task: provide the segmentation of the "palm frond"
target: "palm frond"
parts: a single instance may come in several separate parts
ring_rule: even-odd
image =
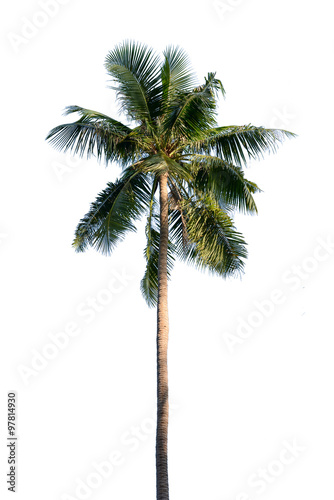
[[[163,111],[165,111],[168,104],[174,99],[175,99],[178,93],[190,93],[196,84],[196,76],[190,66],[190,62],[188,56],[184,51],[184,50],[177,46],[168,46],[163,53],[165,60],[161,70],[161,79],[163,99]]]
[[[147,178],[148,177],[130,167],[124,171],[121,178],[114,183],[108,183],[107,188],[100,193],[92,204],[89,211],[80,221],[76,229],[73,245],[76,251],[81,252],[85,251],[89,245],[107,255],[111,253],[116,244],[124,238],[127,231],[136,231],[136,226],[132,223],[136,220],[139,219],[149,205],[150,197],[150,189]]]
[[[257,213],[257,209],[253,194],[261,191],[257,185],[244,177],[244,173],[241,167],[228,163],[220,158],[207,155],[192,155],[191,159],[194,172],[195,179],[194,183],[196,188],[202,192],[211,193],[220,204],[233,206],[242,212],[253,213]]]
[[[158,299],[158,269],[159,257],[160,235],[160,225],[159,216],[156,203],[154,199],[154,193],[156,189],[158,177],[156,178],[153,184],[150,203],[150,208],[146,226],[146,233],[147,243],[144,251],[144,255],[147,262],[145,272],[140,284],[141,292],[147,303],[151,307],[156,306]],[[174,264],[175,259],[174,254],[174,248],[171,242],[169,240],[167,251],[167,276],[170,280],[170,274]]]
[[[183,201],[183,215],[185,219],[189,244],[185,248],[183,239],[184,223],[179,210],[175,210],[171,215],[171,230],[170,228],[171,239],[175,246],[178,257],[200,269],[207,269],[212,273],[224,277],[239,274],[243,271],[244,265],[243,259],[247,258],[246,244],[241,234],[236,231],[232,220],[209,195],[205,195],[201,198],[197,199],[193,197]]]
[[[202,138],[204,132],[216,125],[216,93],[221,86],[221,82],[215,78],[215,73],[209,73],[203,85],[196,87],[193,91],[179,94],[171,103],[168,109],[168,113],[163,124],[163,129],[166,134],[177,137],[181,136],[191,140]]]
[[[180,228],[179,226],[180,231],[178,241],[182,243],[183,251],[186,252],[189,242],[185,217],[183,206],[184,199],[182,195],[182,187],[178,186],[178,182],[173,180],[174,179],[169,178],[168,183],[170,190],[170,195],[169,205],[171,213],[171,220],[176,213],[179,218]]]
[[[82,117],[75,122],[66,124],[59,125],[50,131],[46,139],[57,149],[65,152],[69,151],[82,157],[86,155],[88,159],[92,156],[96,156],[98,160],[104,159],[107,161],[118,161],[122,164],[128,164],[131,160],[135,162],[139,155],[139,148],[135,137],[136,131],[116,120],[104,114],[76,106],[68,106],[65,110],[65,115],[77,113]]]
[[[107,71],[116,85],[111,87],[117,92],[117,97],[121,105],[121,110],[132,119],[148,124],[151,127],[159,109],[160,89],[159,91],[160,69],[160,58],[155,54],[153,50],[145,45],[132,41],[125,41],[114,48],[106,57],[105,64]]]
[[[66,107],[63,114],[66,116],[71,114],[76,113],[81,117],[81,122],[86,123],[97,123],[108,124],[111,130],[120,134],[125,135],[129,134],[132,130],[131,128],[116,120],[109,116],[102,113],[75,105]]]
[[[199,153],[212,154],[221,158],[227,162],[241,166],[246,165],[249,159],[258,159],[262,157],[265,152],[276,152],[278,146],[287,138],[295,137],[295,134],[284,130],[276,129],[267,129],[263,127],[257,127],[250,125],[244,126],[235,126],[219,127],[209,131],[207,139],[194,145],[193,151]]]

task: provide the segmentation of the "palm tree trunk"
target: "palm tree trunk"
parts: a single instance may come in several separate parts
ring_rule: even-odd
[[[168,401],[168,381],[167,358],[169,324],[168,319],[167,280],[167,257],[168,235],[168,202],[167,183],[168,173],[161,175],[159,183],[160,189],[160,237],[159,252],[158,275],[158,293],[157,316],[157,421],[156,444],[156,480],[157,500],[169,500],[168,472],[167,449],[169,404]]]

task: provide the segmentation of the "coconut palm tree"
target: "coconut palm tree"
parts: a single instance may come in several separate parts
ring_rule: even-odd
[[[110,182],[91,205],[90,209],[77,225],[73,245],[76,251],[83,252],[90,246],[108,255],[128,231],[136,231],[135,222],[143,216],[147,217],[146,230],[147,244],[145,249],[146,269],[141,284],[141,291],[148,304],[157,307],[157,404],[156,471],[157,500],[169,499],[167,455],[168,411],[168,379],[167,364],[168,322],[167,287],[175,257],[223,277],[241,274],[247,254],[244,240],[232,221],[233,209],[255,214],[257,210],[253,196],[259,189],[256,184],[247,180],[243,170],[248,160],[261,157],[265,151],[274,151],[282,140],[295,134],[286,131],[252,126],[216,126],[217,96],[226,94],[221,82],[210,72],[200,86],[184,52],[180,47],[168,46],[160,58],[150,47],[131,41],[125,41],[114,48],[106,57],[105,66],[113,84],[120,107],[129,124],[125,124],[106,115],[77,106],[67,107],[65,113],[79,116],[74,122],[61,125],[51,130],[47,138],[57,149],[103,160],[108,164],[116,161],[122,168],[122,173],[116,182]]]

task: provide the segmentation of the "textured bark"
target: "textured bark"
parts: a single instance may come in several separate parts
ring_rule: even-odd
[[[169,500],[168,472],[167,446],[168,434],[168,416],[169,412],[168,391],[168,379],[167,360],[168,338],[169,327],[168,314],[167,281],[167,257],[168,235],[168,210],[167,173],[161,176],[159,184],[160,188],[160,239],[159,252],[158,275],[158,294],[157,317],[157,421],[156,444],[156,482],[157,500]]]

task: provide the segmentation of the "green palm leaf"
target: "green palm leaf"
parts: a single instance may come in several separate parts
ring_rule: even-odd
[[[180,93],[190,93],[196,84],[196,76],[190,67],[189,57],[180,47],[168,46],[164,52],[165,61],[161,69],[161,81],[163,101],[162,111],[165,112],[169,103],[170,104]]]
[[[206,269],[223,277],[239,274],[243,271],[244,265],[243,259],[247,258],[246,244],[241,234],[236,231],[232,220],[209,195],[204,195],[200,198],[192,197],[188,199],[183,199],[182,210],[175,210],[171,215],[171,240],[175,245],[178,257],[200,269]],[[183,236],[185,224],[189,243],[185,245]]]
[[[220,158],[206,155],[191,155],[192,165],[195,171],[195,183],[196,189],[206,193],[211,193],[216,200],[222,205],[229,205],[235,207],[242,212],[253,213],[257,213],[257,209],[253,194],[262,191],[256,184],[245,179],[243,170],[239,167],[226,162]]]
[[[215,78],[215,73],[209,73],[203,85],[197,87],[190,92],[181,93],[173,100],[168,109],[168,113],[162,126],[164,133],[177,137],[181,136],[187,139],[194,140],[199,139],[203,137],[203,132],[216,125],[216,95],[219,91],[224,92],[221,82]]]
[[[110,87],[117,91],[117,98],[120,103],[122,111],[133,120],[145,123],[151,127],[153,126],[153,120],[156,116],[158,112],[161,95],[159,89],[160,71],[159,56],[155,55],[153,50],[144,45],[132,41],[128,41],[115,47],[107,56],[105,62],[105,66],[109,74],[117,85]]]
[[[85,251],[89,245],[100,251],[104,254],[108,255],[119,241],[122,241],[127,231],[136,231],[136,227],[133,222],[140,218],[149,204],[150,198],[150,190],[147,178],[143,173],[136,171],[132,168],[127,168],[121,178],[114,183],[108,183],[107,188],[100,193],[92,204],[89,211],[81,220],[76,229],[73,245],[77,252],[81,252]]]
[[[140,284],[141,291],[147,303],[151,307],[156,306],[158,299],[158,273],[159,255],[160,231],[151,227],[149,231],[147,227],[147,244],[144,251],[144,254],[147,260],[145,272]],[[168,247],[167,264],[167,274],[169,280],[175,259],[173,246],[170,241]],[[149,232],[150,236],[148,236]]]
[[[58,126],[51,130],[46,139],[57,149],[65,152],[69,151],[82,157],[86,154],[88,158],[95,155],[100,161],[103,157],[106,161],[118,161],[122,164],[126,164],[137,159],[138,155],[138,146],[135,139],[135,131],[120,122],[100,113],[77,106],[70,106],[65,109],[65,115],[77,113],[82,117],[75,122]]]
[[[151,194],[150,204],[146,227],[146,233],[147,243],[144,251],[144,255],[146,260],[146,269],[140,285],[141,291],[149,307],[156,306],[158,298],[158,272],[159,256],[160,234],[160,226],[159,215],[157,207],[157,203],[154,198],[154,194],[157,188],[158,178],[156,177],[153,183]],[[169,240],[168,244],[167,257],[167,275],[169,280],[175,259],[173,246]]]
[[[208,138],[193,147],[193,152],[201,152],[205,154],[213,154],[228,162],[241,166],[246,165],[249,159],[258,159],[262,157],[265,152],[276,152],[278,146],[286,138],[290,138],[295,137],[295,134],[284,130],[276,129],[267,129],[250,125],[244,126],[232,126],[215,128],[208,133]]]

